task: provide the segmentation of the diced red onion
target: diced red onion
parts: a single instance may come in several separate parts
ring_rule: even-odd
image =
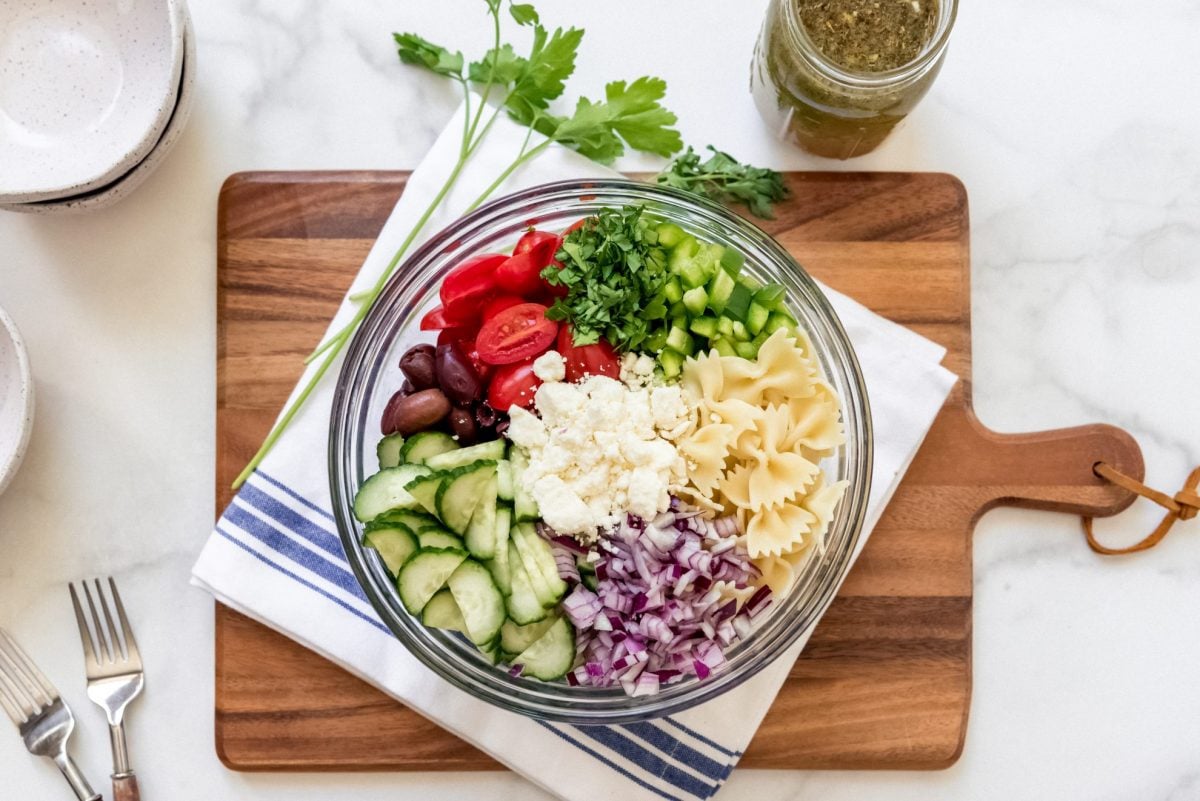
[[[573,590],[562,602],[562,609],[572,624],[578,629],[586,630],[592,627],[593,623],[602,610],[602,603],[596,594],[579,583]]]
[[[557,545],[553,545],[552,550],[559,576],[564,580],[571,583],[578,583],[580,579],[579,569],[576,563],[575,555],[571,552]]]

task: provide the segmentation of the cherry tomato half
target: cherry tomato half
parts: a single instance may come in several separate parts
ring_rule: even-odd
[[[497,365],[514,363],[539,355],[550,347],[558,332],[558,323],[545,318],[546,306],[534,303],[524,303],[504,310],[483,324],[476,339],[476,345],[483,360],[488,363]]]
[[[557,337],[557,350],[563,356],[565,363],[565,377],[568,382],[578,382],[588,375],[600,375],[619,380],[620,372],[619,359],[613,347],[603,338],[596,343],[577,347],[573,343],[573,336],[569,326],[563,325]]]
[[[502,290],[525,297],[530,295],[541,286],[540,271],[546,265],[540,261],[540,253],[536,251],[528,251],[521,253],[515,253],[496,269],[495,278],[497,284]]]
[[[504,365],[496,369],[488,387],[487,402],[495,409],[507,412],[512,406],[531,407],[535,393],[543,381],[534,374],[532,358],[516,363]]]
[[[443,305],[445,319],[459,325],[478,319],[484,304],[498,293],[496,279],[497,268],[510,258],[502,254],[486,254],[468,258],[448,273],[441,286],[439,293]]]
[[[486,322],[494,317],[503,310],[527,302],[524,298],[511,294],[501,294],[492,299],[484,306],[482,314],[482,320]]]
[[[424,315],[420,323],[420,330],[424,331],[441,330],[452,328],[455,324],[448,320],[445,313],[444,307],[439,305],[428,312]]]
[[[514,249],[514,254],[533,253],[537,255],[539,262],[543,267],[551,261],[559,245],[559,237],[555,234],[543,231],[530,230],[521,237]]]

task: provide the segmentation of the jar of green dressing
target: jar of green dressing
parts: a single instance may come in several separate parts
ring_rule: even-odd
[[[817,155],[843,160],[873,151],[924,96],[941,68],[957,8],[957,0],[771,0],[754,56],[750,85],[760,112],[780,136]]]

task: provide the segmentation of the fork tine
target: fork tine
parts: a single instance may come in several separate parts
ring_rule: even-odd
[[[29,718],[42,708],[49,705],[57,694],[51,687],[45,698],[40,697],[44,688],[49,683],[42,681],[39,688],[39,679],[44,679],[34,667],[31,671],[30,664],[20,648],[7,632],[0,628],[0,678],[4,679],[10,696],[18,702],[18,708]]]
[[[20,727],[28,718],[17,709],[19,705],[14,698],[11,697],[7,688],[7,677],[0,671],[0,707],[2,707],[16,726]]]
[[[109,576],[109,583],[113,599],[122,628],[127,655],[129,659],[140,661],[140,653],[121,598],[114,579]]]
[[[70,583],[69,589],[85,656],[86,667],[89,672],[99,667],[99,662],[83,609],[74,584]]]
[[[58,691],[40,669],[36,666],[19,645],[6,631],[0,628],[0,633],[7,642],[18,665],[23,669],[24,675],[29,683],[36,684],[35,690],[40,690],[43,695],[44,704],[48,706],[54,702],[59,696]]]
[[[112,648],[113,662],[127,661],[128,655],[124,649],[108,604],[107,598],[99,579],[94,580],[99,602],[105,617],[109,639]]]
[[[103,624],[94,602],[87,581],[81,582],[92,618],[96,640],[98,661],[101,663],[114,661],[109,647],[109,643],[105,637]]]

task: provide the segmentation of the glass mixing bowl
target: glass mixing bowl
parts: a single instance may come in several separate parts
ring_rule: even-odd
[[[495,200],[462,218],[432,238],[397,271],[351,341],[334,397],[329,442],[329,468],[334,513],[349,563],[379,616],[416,658],[453,685],[486,702],[536,719],[581,724],[626,723],[672,714],[715,697],[741,684],[781,655],[822,616],[849,568],[865,515],[872,465],[871,417],[861,370],[845,331],[823,292],[782,246],[758,228],[720,206],[691,194],[634,181],[595,180],[549,183]],[[828,531],[825,551],[807,561],[787,598],[775,602],[748,636],[726,650],[727,664],[706,679],[689,678],[663,687],[657,695],[629,697],[619,688],[576,687],[514,676],[488,662],[471,644],[449,632],[427,628],[403,608],[394,583],[375,551],[361,546],[362,527],[352,515],[351,502],[363,480],[378,469],[375,450],[383,407],[404,380],[397,363],[407,349],[435,335],[418,330],[421,315],[438,302],[438,289],[446,273],[467,256],[510,249],[529,225],[556,231],[603,208],[638,205],[700,237],[738,250],[746,256],[745,272],[759,280],[778,282],[786,288],[790,310],[809,334],[825,376],[840,397],[847,442],[821,464],[830,479],[850,482]]]

